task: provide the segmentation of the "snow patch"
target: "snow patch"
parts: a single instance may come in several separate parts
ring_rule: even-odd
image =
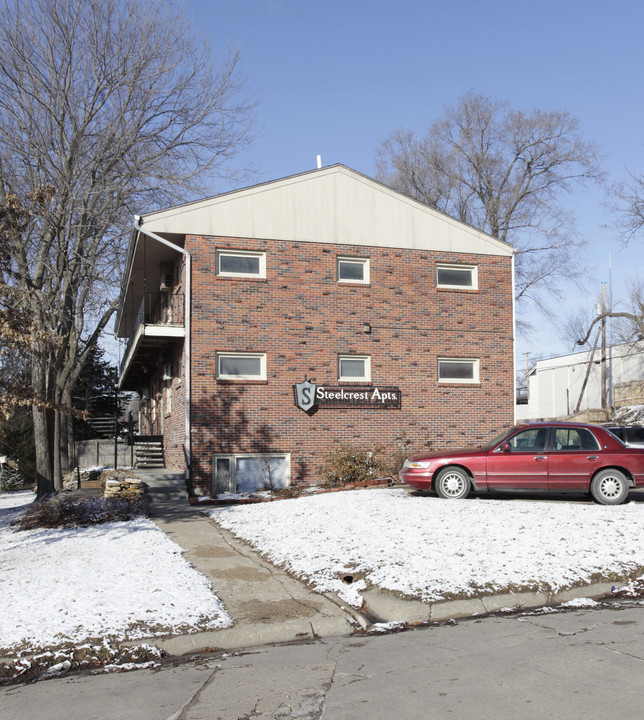
[[[224,628],[231,625],[232,621],[207,579],[193,568],[182,555],[182,548],[173,542],[150,520],[140,519],[124,522],[112,522],[86,528],[44,529],[21,531],[10,525],[11,520],[18,516],[20,504],[28,503],[28,494],[14,499],[13,512],[4,509],[0,516],[0,586],[2,590],[2,611],[0,615],[0,649],[37,648],[82,642],[89,638],[106,637],[117,641],[162,634]]]
[[[597,607],[601,604],[590,598],[576,598],[569,601],[562,603],[560,607],[565,608],[578,608],[593,607]]]
[[[428,602],[458,596],[488,595],[514,588],[555,591],[594,581],[595,576],[631,573],[644,565],[644,504],[635,503],[611,507],[572,501],[548,502],[513,500],[471,499],[456,501],[410,495],[406,489],[392,488],[369,492],[359,490],[302,497],[286,502],[213,509],[208,513],[215,521],[249,543],[272,562],[307,581],[318,592],[342,592],[345,602],[360,608],[363,588],[373,586]],[[348,566],[366,584],[345,586],[340,579]]]

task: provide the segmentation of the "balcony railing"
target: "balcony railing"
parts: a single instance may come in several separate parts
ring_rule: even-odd
[[[128,341],[125,356],[126,358],[141,325],[153,325],[182,327],[184,323],[184,295],[165,292],[145,293],[133,319],[132,328]]]

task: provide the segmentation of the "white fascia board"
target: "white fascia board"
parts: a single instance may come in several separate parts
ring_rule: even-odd
[[[149,324],[144,326],[144,335],[150,337],[171,337],[178,338],[185,337],[185,327],[164,325],[153,325]]]

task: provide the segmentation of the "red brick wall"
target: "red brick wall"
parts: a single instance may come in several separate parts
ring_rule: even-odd
[[[172,354],[172,361],[174,376],[171,385],[171,412],[168,411],[166,394],[164,406],[164,420],[163,424],[164,446],[164,456],[166,467],[172,469],[185,469],[185,371],[183,360],[183,343],[176,346]]]
[[[320,482],[319,467],[327,452],[342,443],[371,447],[379,443],[398,450],[406,440],[412,448],[442,448],[482,442],[513,421],[512,279],[510,258],[385,248],[187,236],[186,247],[193,257],[192,364],[192,432],[193,482],[210,491],[213,452],[291,452],[291,483],[302,484]],[[316,409],[310,416],[294,405],[292,385],[308,377],[318,384],[337,385],[337,354],[362,354],[371,356],[371,383],[401,387],[401,409]],[[228,382],[216,380],[215,355],[217,351],[265,352],[267,356],[267,382]],[[222,278],[215,275],[216,248],[266,251],[267,280]],[[437,357],[480,358],[480,383],[475,386],[437,383]],[[436,289],[436,262],[456,262],[478,266],[478,291],[460,291]],[[335,259],[339,256],[370,257],[370,286],[337,284]],[[363,321],[372,325],[371,334],[362,333]],[[179,397],[175,396],[172,407],[179,411]]]

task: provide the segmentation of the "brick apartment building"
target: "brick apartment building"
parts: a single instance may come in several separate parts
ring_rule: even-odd
[[[142,432],[163,437],[166,467],[186,469],[194,494],[253,489],[269,482],[275,485],[315,483],[327,452],[338,446],[434,449],[481,442],[513,422],[514,394],[513,335],[513,249],[508,245],[343,166],[335,165],[135,218],[117,324],[118,335],[129,338],[121,369],[120,387],[140,394]]]

